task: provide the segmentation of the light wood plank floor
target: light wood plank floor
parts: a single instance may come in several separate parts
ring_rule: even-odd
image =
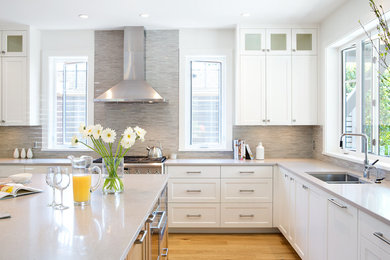
[[[180,260],[184,259],[189,260],[193,259],[200,260],[237,260],[282,259],[300,259],[284,237],[280,234],[169,234],[169,260]]]

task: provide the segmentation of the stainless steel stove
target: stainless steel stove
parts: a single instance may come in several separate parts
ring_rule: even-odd
[[[124,170],[125,174],[165,174],[164,169],[164,163],[166,159],[166,157],[164,156],[160,158],[149,158],[146,156],[125,156],[124,159]],[[98,158],[100,159],[95,159],[93,162],[96,164],[101,165],[102,161],[102,158]]]

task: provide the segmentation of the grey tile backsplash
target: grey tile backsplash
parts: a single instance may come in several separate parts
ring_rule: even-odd
[[[177,152],[179,146],[178,142],[179,126],[178,122],[179,100],[179,30],[147,30],[146,35],[145,51],[146,57],[146,79],[162,96],[170,101],[166,104],[125,104],[95,103],[95,122],[122,132],[128,126],[139,126],[145,128],[148,132],[144,143],[137,143],[131,150],[129,154],[146,154],[145,145],[153,145],[161,143],[165,155],[176,152],[179,158],[201,157],[206,158],[232,158],[232,152]],[[253,151],[259,141],[263,142],[266,158],[309,158],[313,156],[313,135],[318,132],[317,127],[307,126],[233,126],[233,139],[245,139]],[[123,31],[115,30],[111,31],[95,31],[95,97],[99,95],[118,82],[123,79]],[[0,127],[0,134],[6,137],[0,147],[0,157],[12,157],[13,148],[32,147],[34,141],[41,142],[41,127]],[[47,152],[36,149],[34,153],[36,157],[64,157],[70,152]]]

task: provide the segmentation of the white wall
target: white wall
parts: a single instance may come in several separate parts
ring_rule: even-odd
[[[49,88],[49,56],[88,56],[88,122],[92,124],[94,119],[93,117],[94,113],[94,47],[94,30],[43,30],[41,33],[41,68],[42,90],[41,102],[42,106],[41,113],[41,119],[43,127],[43,138],[42,145],[44,149],[47,148],[48,125],[47,123],[50,116],[49,105],[50,99],[49,97],[52,92]]]

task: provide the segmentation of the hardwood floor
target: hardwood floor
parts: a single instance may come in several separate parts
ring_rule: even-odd
[[[280,234],[169,234],[169,260],[193,259],[200,260],[235,260],[284,259],[300,259],[284,237]]]

